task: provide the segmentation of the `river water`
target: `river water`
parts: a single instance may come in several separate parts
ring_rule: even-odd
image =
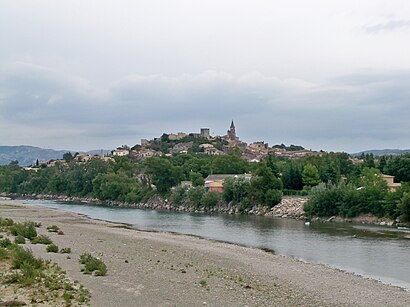
[[[91,218],[130,224],[136,229],[154,231],[163,231],[194,235],[206,238],[224,241],[247,246],[271,249],[277,254],[293,257],[308,262],[324,264],[368,277],[374,278],[386,283],[403,287],[410,290],[410,240],[401,233],[395,232],[387,232],[387,228],[367,226],[365,227],[339,223],[312,223],[307,227],[303,221],[259,216],[214,214],[195,214],[124,208],[119,208],[82,204],[74,204],[43,200],[23,200],[24,203],[39,205],[83,214]]]

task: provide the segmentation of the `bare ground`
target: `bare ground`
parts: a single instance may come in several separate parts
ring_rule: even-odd
[[[34,206],[22,205],[6,206],[7,201],[0,201],[0,216],[11,218],[18,221],[30,220],[43,223],[38,233],[47,234],[60,248],[69,247],[73,250],[69,260],[65,254],[55,254],[47,253],[44,245],[25,244],[38,256],[57,262],[73,280],[77,280],[91,291],[91,306],[410,306],[410,293],[398,288],[321,265],[305,263],[291,258],[275,255],[261,250],[182,235],[163,233],[145,232],[128,229],[123,225],[94,220],[72,213]],[[82,274],[78,255],[88,252],[101,258],[108,266],[108,275],[99,277]],[[65,234],[47,233],[46,226],[58,225]]]

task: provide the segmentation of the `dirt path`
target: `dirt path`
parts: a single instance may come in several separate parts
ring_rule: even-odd
[[[27,244],[37,256],[57,262],[72,279],[80,281],[91,291],[91,306],[98,306],[410,306],[410,293],[401,289],[320,265],[308,264],[286,257],[274,255],[260,250],[181,235],[137,231],[125,228],[121,225],[88,219],[73,213],[32,206],[4,206],[3,200],[0,204],[0,216],[7,217],[17,220],[30,220],[43,223],[38,232],[48,235],[60,247],[69,247],[73,250],[69,260],[66,255],[45,253],[45,245],[35,245]],[[84,252],[89,252],[103,259],[108,268],[107,276],[97,277],[82,274],[78,258]],[[64,231],[64,236],[46,232],[46,227],[55,224]]]

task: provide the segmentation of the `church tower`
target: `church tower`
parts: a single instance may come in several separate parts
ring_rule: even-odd
[[[236,135],[236,131],[235,126],[233,120],[232,121],[230,127],[231,128],[227,131],[227,135],[230,140],[235,140],[237,139]]]

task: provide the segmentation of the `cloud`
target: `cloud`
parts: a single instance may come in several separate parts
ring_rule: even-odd
[[[386,32],[401,30],[406,28],[410,28],[410,20],[401,20],[393,19],[383,23],[381,23],[365,27],[366,31],[370,33],[378,33],[384,31],[388,31]]]
[[[296,143],[317,149],[362,150],[364,138],[371,144],[398,144],[402,141],[403,147],[408,146],[410,109],[408,108],[410,71],[363,71],[331,79],[323,83],[315,83],[304,80],[269,77],[257,72],[237,76],[223,72],[209,71],[194,75],[186,74],[172,77],[161,75],[129,75],[104,88],[93,85],[84,78],[60,73],[45,67],[22,63],[16,63],[9,66],[1,76],[0,95],[0,138],[5,145],[17,140],[21,143],[60,148],[84,149],[113,147],[123,144],[135,145],[141,138],[158,136],[164,132],[197,131],[201,127],[210,127],[213,133],[224,134],[231,120],[235,119],[239,136],[248,141],[264,140],[273,143]]]

